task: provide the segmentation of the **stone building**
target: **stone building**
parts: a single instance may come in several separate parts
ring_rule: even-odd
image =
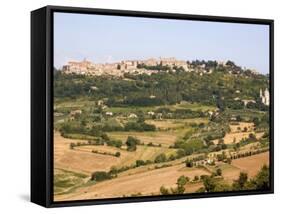
[[[270,96],[268,88],[267,88],[263,91],[264,90],[260,89],[260,95],[261,101],[264,105],[269,106],[270,102]]]
[[[64,71],[62,72],[68,73],[85,74],[89,72],[89,70],[93,69],[94,67],[94,66],[91,62],[84,59],[84,60],[80,62],[76,61],[69,61],[67,65],[64,65],[62,69]]]

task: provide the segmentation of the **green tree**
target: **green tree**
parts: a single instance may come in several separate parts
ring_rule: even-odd
[[[189,178],[188,178],[183,175],[181,176],[177,179],[177,184],[178,186],[182,186],[186,185],[186,184],[189,180]]]
[[[214,190],[216,186],[214,178],[213,178],[209,176],[205,176],[202,180],[203,180],[204,187],[207,193],[208,192],[214,192]]]
[[[199,176],[198,175],[194,176],[193,182],[194,181],[198,181],[199,180]]]
[[[144,165],[145,165],[145,161],[141,160],[136,160],[136,167],[138,167]]]
[[[256,127],[259,126],[260,122],[260,119],[258,117],[254,117],[253,120],[253,122]]]
[[[256,187],[256,189],[262,190],[266,190],[270,188],[270,184],[269,181],[270,183],[269,175],[270,177],[269,169],[267,165],[264,165],[261,169],[256,176],[254,180],[254,183]]]
[[[232,186],[234,190],[243,190],[248,180],[248,174],[244,172],[240,172],[239,178],[238,179],[234,181]]]
[[[130,151],[136,151],[137,147],[137,144],[141,143],[140,142],[140,140],[134,137],[130,136],[129,135],[126,142],[127,148],[127,150]]]
[[[214,192],[225,192],[233,190],[231,189],[233,188],[229,185],[225,183],[218,183],[215,185]]]
[[[91,179],[92,180],[97,181],[97,182],[110,179],[112,178],[111,174],[104,171],[97,171],[93,173],[92,172]]]
[[[160,190],[161,195],[169,195],[170,194],[168,189],[163,186],[162,187],[161,185]]]
[[[185,161],[186,167],[192,168],[190,167],[193,167],[193,161],[188,159]]]
[[[70,149],[74,149],[75,145],[75,143],[70,143]]]
[[[159,163],[167,161],[167,158],[165,154],[163,153],[162,153],[157,156],[156,157],[154,161],[155,163]]]
[[[102,133],[101,136],[101,138],[105,141],[109,141],[110,139],[106,133]]]
[[[222,176],[222,171],[219,167],[217,170],[216,168],[216,175],[218,176]]]

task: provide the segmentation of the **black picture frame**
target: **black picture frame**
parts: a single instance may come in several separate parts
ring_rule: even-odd
[[[274,193],[274,82],[274,21],[267,19],[256,19],[232,17],[209,16],[166,13],[133,11],[100,9],[54,6],[47,6],[31,12],[31,201],[42,206],[47,207],[77,206],[84,205],[110,204],[115,203],[140,202],[169,200],[216,197],[236,196]],[[270,29],[269,31],[270,45],[270,71],[269,75],[270,83],[269,85],[270,97],[270,189],[266,191],[248,191],[234,192],[212,193],[196,193],[181,195],[135,197],[125,198],[103,199],[56,202],[53,201],[53,118],[53,24],[53,16],[54,12],[74,13],[85,14],[94,14],[116,16],[139,17],[184,20],[193,20],[232,23],[246,23],[268,25]]]

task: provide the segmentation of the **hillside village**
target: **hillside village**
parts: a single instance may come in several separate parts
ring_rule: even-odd
[[[120,62],[110,63],[94,63],[85,59],[82,61],[70,61],[65,65],[63,66],[62,71],[67,74],[73,74],[90,75],[97,76],[106,75],[117,76],[121,77],[125,74],[145,74],[150,75],[157,72],[162,71],[166,71],[176,72],[177,69],[187,72],[193,72],[200,73],[200,75],[207,74],[211,74],[215,68],[219,67],[228,69],[230,73],[237,74],[245,72],[243,71],[249,72],[253,74],[258,74],[258,72],[254,70],[246,69],[236,66],[233,62],[229,61],[200,61],[198,60],[190,62],[189,61],[179,60],[173,57],[168,58],[164,58],[160,57],[159,59],[155,58],[152,58],[144,60],[124,60]]]

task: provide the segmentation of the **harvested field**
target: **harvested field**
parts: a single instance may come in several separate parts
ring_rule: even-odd
[[[185,127],[191,124],[192,123],[197,123],[195,124],[203,123],[207,123],[208,121],[208,119],[206,118],[197,118],[193,119],[183,119],[179,120],[175,119],[171,119],[155,120],[146,120],[146,123],[154,125],[158,128],[161,129],[165,130],[166,129],[173,129]]]
[[[106,152],[113,153],[119,152],[121,153],[120,157],[113,157],[115,161],[111,162],[113,161],[106,163],[111,166],[115,166],[119,167],[124,166],[128,166],[135,163],[136,160],[154,160],[156,156],[162,153],[166,154],[168,156],[176,153],[176,150],[163,147],[158,147],[140,146],[142,145],[137,146],[137,150],[135,152],[131,152],[127,151],[124,149],[119,149],[114,147],[104,146],[94,146],[90,145],[88,146],[82,146],[75,148],[75,151],[79,152],[78,151],[90,154],[101,156],[105,156],[107,155],[98,154],[94,154],[90,151],[94,150],[102,152]]]
[[[239,124],[235,125],[230,125],[230,130],[231,130],[228,134],[227,132],[225,136],[223,139],[225,144],[228,144],[237,143],[243,139],[248,138],[251,133],[256,134],[254,135],[258,138],[257,139],[261,138],[264,133],[263,132],[257,133],[254,132],[254,125],[253,123],[239,122]],[[216,145],[218,143],[218,139],[213,141]],[[243,131],[245,127],[246,129],[247,127],[247,131]]]
[[[244,122],[240,122],[236,125],[230,125],[230,128],[232,133],[239,132],[245,128],[247,128],[247,131],[253,131],[254,127],[254,123],[251,122],[251,123]]]
[[[172,131],[160,132],[162,131],[159,131],[155,132],[112,132],[108,133],[109,136],[115,139],[118,139],[123,141],[124,142],[126,141],[128,136],[138,137],[137,138],[143,143],[147,144],[151,142],[155,144],[161,144],[166,147],[167,147],[173,144],[176,140],[178,136],[178,133]]]
[[[265,152],[260,154],[249,156],[244,158],[236,159],[232,161],[232,165],[240,169],[240,170],[248,173],[249,177],[254,177],[264,164],[269,165],[269,152]]]
[[[154,160],[156,156],[162,153],[166,154],[168,156],[175,153],[176,149],[171,149],[164,147],[158,147],[138,146],[136,152],[129,152],[123,149],[119,149],[114,147],[104,146],[97,146],[91,145],[75,147],[74,149],[70,149],[69,146],[71,142],[86,142],[84,141],[80,141],[63,138],[60,134],[56,132],[54,138],[55,136],[55,141],[54,154],[55,158],[54,165],[55,169],[57,168],[61,168],[72,171],[77,172],[85,173],[89,175],[95,171],[109,171],[112,166],[128,166],[132,164],[137,160]],[[121,157],[116,157],[109,155],[107,155],[92,153],[92,150],[95,150],[103,152],[109,152],[114,154],[117,151],[121,153]]]
[[[83,187],[78,189],[71,194],[67,195],[60,195],[55,197],[55,201],[66,200],[88,199],[101,198],[111,198],[123,196],[129,196],[135,194],[141,193],[144,195],[159,194],[159,190],[162,185],[166,187],[171,187],[175,185],[178,177],[184,175],[192,178],[196,175],[209,175],[209,173],[203,169],[191,168],[193,169],[188,169],[182,164],[173,166],[131,175],[119,177],[111,180],[106,181],[87,187]]]
[[[243,139],[248,138],[249,136],[249,134],[253,133],[254,135],[254,132],[239,132],[235,133],[227,133],[223,139],[224,139],[224,143],[227,144],[237,143]],[[255,134],[258,139],[264,134],[262,133],[257,133]],[[218,142],[218,140],[214,140],[214,143],[217,144]]]
[[[71,171],[88,174],[89,176],[93,171],[93,169],[97,170],[110,170],[111,164],[115,162],[117,158],[112,156],[108,156],[97,154],[89,153],[81,151],[76,151],[75,149],[71,150],[69,146],[71,142],[86,142],[81,140],[75,140],[63,138],[58,132],[54,132],[54,139],[55,142],[54,147],[54,167],[55,169],[59,168]]]

